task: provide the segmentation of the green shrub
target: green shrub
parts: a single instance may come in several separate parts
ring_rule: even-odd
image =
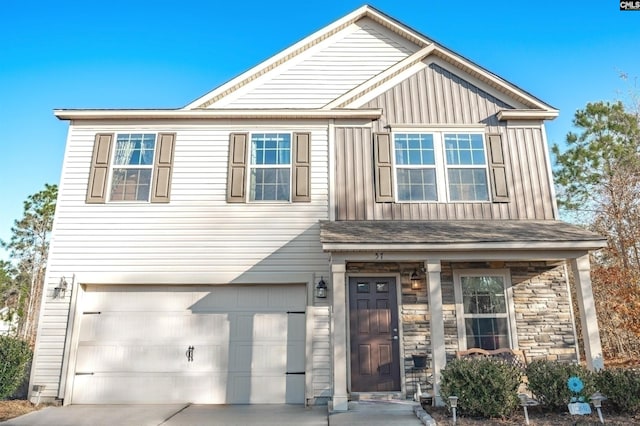
[[[633,370],[616,368],[612,369],[602,370],[597,373],[595,378],[597,389],[608,398],[607,402],[613,405],[616,410],[627,413],[634,413],[640,411],[640,370]]]
[[[461,415],[474,416],[479,416],[487,418],[510,416],[518,407],[519,403],[517,392],[521,379],[522,372],[514,366],[501,360],[486,358],[471,358],[469,359],[456,359],[448,363],[442,371],[441,382],[441,394],[445,402],[448,402],[448,397],[454,395],[458,397],[458,410]]]
[[[24,378],[26,371],[26,367],[31,358],[31,351],[28,345],[25,341],[13,337],[5,336],[0,336],[0,360],[2,360],[0,364],[0,400],[10,397],[20,385]]]
[[[580,378],[584,385],[584,387],[581,393],[587,403],[589,402],[588,397],[595,392],[594,374],[581,365],[561,363],[553,361],[541,360],[534,360],[527,367],[528,388],[542,405],[552,410],[567,410],[567,405],[575,395],[570,391],[567,385],[568,379],[574,376]]]

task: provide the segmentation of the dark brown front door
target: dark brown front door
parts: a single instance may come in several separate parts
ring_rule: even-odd
[[[395,279],[387,277],[379,278],[366,278],[350,277],[349,282],[351,384],[351,391],[358,392],[401,391],[400,375],[398,321],[398,309]]]

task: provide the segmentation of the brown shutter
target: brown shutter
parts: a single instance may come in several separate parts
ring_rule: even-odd
[[[311,137],[310,133],[293,133],[293,146],[292,155],[293,161],[292,165],[293,169],[292,181],[293,185],[292,192],[292,202],[311,202],[310,191],[310,153]]]
[[[245,192],[246,186],[246,170],[248,134],[244,133],[232,133],[230,137],[227,184],[227,202],[232,203],[241,203],[246,202]]]
[[[393,178],[392,149],[390,133],[375,133],[374,137],[375,187],[376,202],[393,202],[394,198],[393,187],[394,189]]]
[[[154,169],[154,179],[152,191],[151,202],[156,203],[168,203],[170,199],[170,194],[173,159],[176,133],[159,133],[156,147],[156,151]]]
[[[491,134],[487,136],[488,142],[488,152],[492,193],[494,202],[510,202],[510,197],[508,189],[506,167],[506,163],[504,157],[502,138],[500,134]]]
[[[86,203],[105,203],[107,195],[106,192],[108,176],[110,161],[111,147],[113,139],[113,134],[96,134],[94,144],[92,159],[86,198]]]

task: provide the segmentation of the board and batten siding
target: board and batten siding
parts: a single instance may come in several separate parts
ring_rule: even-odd
[[[262,284],[311,283],[320,275],[329,276],[328,257],[320,246],[318,221],[328,219],[328,146],[327,124],[317,122],[293,123],[246,122],[237,126],[186,122],[176,125],[140,123],[88,124],[70,126],[62,172],[45,287],[45,293],[31,383],[46,385],[42,398],[57,398],[68,318],[70,298],[53,299],[54,290],[63,275],[70,284],[73,275],[79,284],[156,285]],[[311,201],[303,203],[254,203],[230,204],[226,202],[227,164],[230,133],[241,131],[305,131],[311,133]],[[176,134],[170,202],[161,204],[121,202],[101,204],[85,204],[93,146],[96,133],[171,132]],[[321,388],[328,381],[328,377],[319,376],[314,388]]]
[[[380,108],[384,111],[381,119],[373,123],[373,128],[336,128],[336,220],[450,220],[505,219],[527,220],[536,219],[554,219],[554,203],[548,163],[545,154],[547,147],[543,135],[544,127],[536,122],[511,125],[497,120],[496,113],[508,105],[436,64],[433,63],[365,104],[364,108]],[[486,134],[501,134],[507,183],[510,194],[509,201],[497,203],[485,202],[436,202],[412,203],[376,202],[374,169],[373,132],[389,132],[384,126],[390,123],[397,125],[411,125],[418,131],[420,124],[434,128],[440,125],[486,125]]]
[[[319,108],[399,62],[418,50],[417,46],[367,18],[352,26],[351,31],[341,32],[317,45],[244,87],[210,106],[217,108]]]

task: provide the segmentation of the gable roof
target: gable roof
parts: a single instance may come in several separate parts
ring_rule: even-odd
[[[388,81],[412,65],[431,57],[437,57],[484,83],[501,93],[523,105],[517,118],[534,117],[540,119],[555,118],[558,113],[556,109],[515,85],[476,64],[468,59],[450,50],[411,28],[403,24],[369,5],[364,5],[347,15],[252,68],[187,105],[183,109],[188,110],[209,108],[217,102],[262,77],[269,72],[298,57],[323,41],[361,20],[369,19],[417,46],[419,50],[374,77],[367,80],[363,83],[325,105],[322,109],[347,108],[354,107],[354,101],[375,88]]]

